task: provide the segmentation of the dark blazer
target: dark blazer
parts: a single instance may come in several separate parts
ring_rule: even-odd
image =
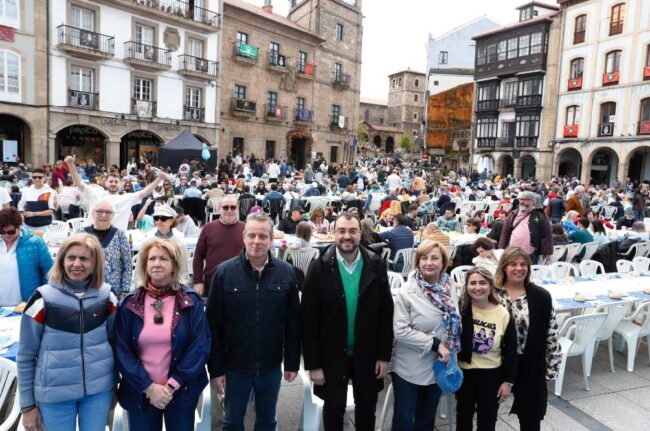
[[[513,383],[514,384],[517,372],[517,338],[514,320],[511,316],[500,344],[502,360],[502,364],[500,368],[503,382]],[[470,363],[472,358],[472,349],[474,330],[473,318],[471,305],[467,305],[461,312],[462,322],[461,345],[461,349],[458,355],[458,360],[468,363]]]
[[[314,386],[314,394],[324,399],[330,390],[347,385],[350,373],[347,358],[347,318],[345,296],[336,256],[336,245],[329,246],[321,257],[311,263],[308,270],[302,295],[301,318],[304,365],[306,370],[323,369],[326,382],[323,386]],[[355,324],[354,351],[354,371],[360,387],[367,397],[383,388],[383,380],[375,377],[375,365],[377,361],[390,361],[393,342],[393,302],[388,282],[386,266],[379,256],[360,246],[363,262]]]
[[[210,333],[204,310],[202,299],[189,287],[182,286],[193,302],[191,306],[183,309],[181,317],[172,335],[172,357],[169,373],[181,386],[174,394],[171,406],[195,406],[203,389],[208,383],[205,366],[210,353]],[[142,408],[145,400],[144,390],[153,382],[139,359],[139,337],[144,325],[144,321],[126,306],[133,298],[135,291],[125,297],[117,311],[116,322],[116,346],[115,351],[122,379],[119,387],[118,398],[121,406],[128,411]]]

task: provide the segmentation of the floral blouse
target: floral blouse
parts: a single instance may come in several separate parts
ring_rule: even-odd
[[[529,313],[527,296],[523,295],[520,297],[512,300],[505,289],[496,289],[497,296],[503,306],[506,307],[514,319],[517,333],[517,352],[520,356],[525,351],[529,325]],[[546,361],[547,365],[546,378],[551,380],[557,377],[561,360],[561,348],[559,342],[559,329],[554,309],[552,309],[549,323],[549,327],[547,336]]]

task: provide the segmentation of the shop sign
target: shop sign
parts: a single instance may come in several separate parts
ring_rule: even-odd
[[[92,127],[86,126],[70,126],[67,131],[70,134],[74,135],[99,136],[101,135],[99,131]]]
[[[101,124],[103,125],[118,126],[128,126],[128,122],[126,119],[110,118],[102,118],[101,120]]]
[[[157,127],[158,127],[158,130],[163,130],[180,131],[180,126],[176,124],[159,123]]]
[[[14,42],[14,28],[0,25],[0,40],[2,40],[10,42]]]
[[[126,136],[129,138],[134,138],[151,139],[154,137],[152,133],[146,131],[138,130],[140,131],[135,131],[131,132]]]

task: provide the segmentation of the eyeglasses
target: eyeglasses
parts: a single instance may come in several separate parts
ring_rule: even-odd
[[[94,212],[101,216],[109,216],[114,214],[114,212],[109,210],[94,210]]]
[[[33,176],[30,178],[35,179],[42,179],[45,177],[43,176],[37,175],[39,176]]]
[[[173,217],[165,216],[153,216],[153,220],[156,221],[160,221],[164,222],[173,219]]]
[[[0,231],[0,235],[12,235],[16,234],[17,230],[15,229],[10,229],[8,230],[4,230]]]
[[[154,319],[154,324],[158,325],[162,325],[163,323],[163,316],[162,312],[163,304],[162,300],[158,299],[151,305],[153,306],[156,313],[155,312]]]
[[[237,208],[237,206],[221,206],[221,209],[224,210],[231,211],[235,211]]]

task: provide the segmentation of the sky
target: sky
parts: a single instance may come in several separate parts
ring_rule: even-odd
[[[502,25],[518,21],[518,13],[514,8],[527,2],[527,0],[454,0],[450,2],[439,0],[363,0],[362,9],[364,16],[364,25],[361,84],[361,97],[387,100],[388,90],[388,75],[408,68],[426,73],[426,44],[430,34],[435,38],[460,25],[484,15]],[[284,15],[288,12],[290,0],[273,0],[274,12]],[[245,0],[262,7],[264,0]],[[556,4],[556,0],[547,0],[546,3]]]

